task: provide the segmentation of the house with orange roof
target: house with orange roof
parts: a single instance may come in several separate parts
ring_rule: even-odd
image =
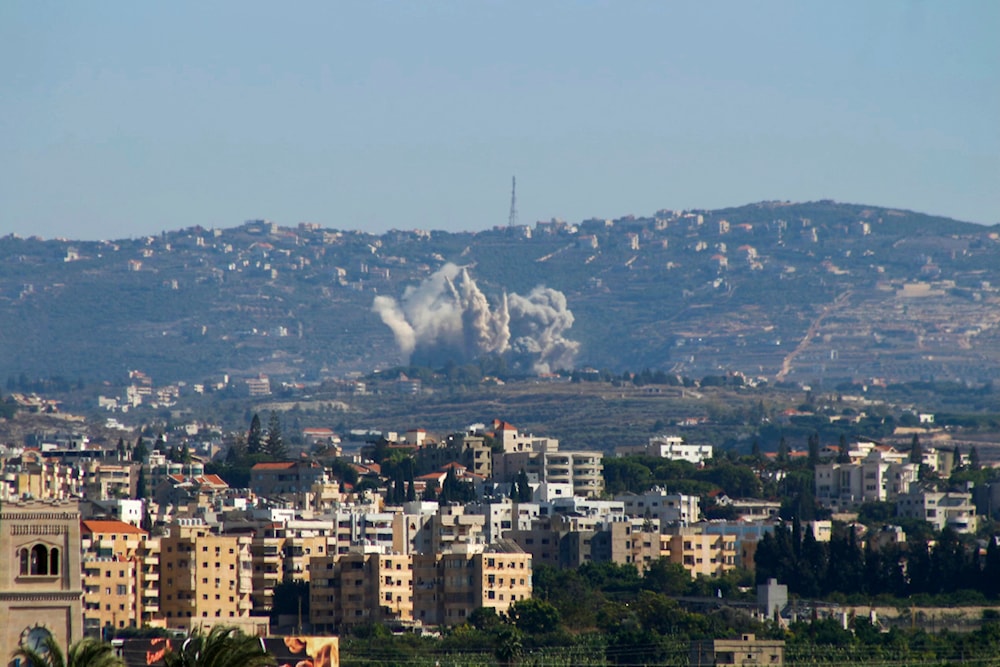
[[[322,484],[329,481],[325,469],[315,461],[289,461],[285,462],[271,462],[257,463],[251,470],[250,488],[257,496],[270,497],[303,493],[310,491],[314,484]]]

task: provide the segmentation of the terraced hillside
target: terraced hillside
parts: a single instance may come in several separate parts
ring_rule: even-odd
[[[227,373],[236,377],[265,373],[277,379],[310,380],[405,363],[392,332],[372,308],[376,295],[398,299],[450,262],[465,267],[492,308],[499,309],[504,294],[528,295],[539,284],[560,292],[575,321],[564,335],[580,344],[572,365],[618,370],[651,367],[698,377],[733,370],[780,380],[852,379],[872,380],[951,379],[986,382],[1000,370],[1000,240],[998,229],[915,213],[824,201],[798,204],[769,202],[716,211],[660,211],[645,217],[546,223],[472,233],[394,231],[382,235],[254,221],[229,229],[189,228],[144,238],[98,242],[8,237],[0,238],[0,372],[6,378],[62,378],[68,381],[120,381],[130,369],[141,369],[159,382],[200,381]]]

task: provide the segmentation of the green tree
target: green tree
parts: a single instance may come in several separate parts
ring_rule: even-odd
[[[691,574],[679,563],[671,563],[667,558],[659,558],[648,566],[643,574],[642,588],[658,593],[677,596],[684,595],[690,587],[691,581]]]
[[[246,635],[236,628],[220,626],[215,626],[206,634],[196,630],[182,645],[179,650],[170,651],[164,657],[164,667],[270,667],[278,664],[273,656],[266,652],[258,638]]]
[[[818,433],[812,433],[808,439],[808,462],[809,466],[814,468],[819,463],[820,441]]]
[[[140,435],[137,440],[132,453],[132,460],[140,463],[144,463],[149,454],[148,449],[141,435]]]
[[[287,459],[287,451],[284,442],[279,415],[275,410],[270,413],[264,448],[264,453],[273,460],[279,461]]]
[[[509,626],[502,626],[496,634],[494,644],[494,654],[500,664],[509,666],[517,663],[524,649],[521,631],[515,627]]]
[[[300,613],[303,620],[308,621],[310,607],[309,600],[309,582],[289,580],[276,584],[273,589],[272,605],[270,615],[272,625],[277,625],[279,616],[283,615],[297,617]]]
[[[529,598],[513,602],[508,611],[508,615],[516,627],[523,632],[533,634],[542,634],[553,631],[558,628],[560,621],[559,611],[550,603],[536,598]]]
[[[777,458],[778,462],[783,463],[787,463],[788,459],[789,453],[787,442],[784,436],[782,435],[779,441],[777,452]]]
[[[532,492],[526,471],[522,468],[519,472],[512,489],[512,499],[516,502],[530,502],[532,497]]]
[[[981,464],[980,459],[977,448],[973,445],[970,449],[969,458],[970,465],[969,466],[973,471],[977,471],[981,469]]]
[[[839,439],[839,450],[837,458],[837,463],[850,463],[851,459],[846,437],[842,434]]]
[[[16,650],[12,657],[19,658],[36,667],[120,667],[124,665],[123,661],[115,655],[112,646],[91,638],[84,638],[70,645],[68,651],[64,655],[58,643],[51,636],[46,638],[44,644],[36,649],[27,646],[23,646]]]
[[[263,443],[263,432],[261,422],[258,414],[254,413],[251,421],[246,440],[247,446],[247,453],[251,455],[262,453]]]
[[[923,461],[923,449],[918,434],[913,434],[911,442],[911,447],[909,457],[909,461],[914,464],[921,465]]]

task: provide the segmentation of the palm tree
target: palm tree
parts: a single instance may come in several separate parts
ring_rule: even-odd
[[[183,644],[179,650],[168,652],[164,657],[165,667],[271,667],[277,664],[273,656],[267,652],[258,638],[246,635],[236,628],[230,627],[216,626],[207,634],[195,631]]]
[[[70,645],[65,657],[60,647],[53,637],[49,636],[44,641],[43,646],[37,649],[27,646],[22,646],[13,654],[13,658],[20,658],[34,667],[124,667],[124,662],[114,654],[112,646],[92,638],[84,638]]]

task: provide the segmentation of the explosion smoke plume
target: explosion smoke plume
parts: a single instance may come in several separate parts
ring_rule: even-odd
[[[450,359],[465,363],[485,354],[510,354],[529,363],[533,371],[543,373],[558,368],[571,368],[580,343],[567,339],[564,335],[574,322],[564,294],[554,289],[538,286],[526,296],[504,293],[493,308],[466,269],[449,262],[417,286],[408,287],[398,302],[391,297],[377,296],[372,308],[392,331],[401,352],[408,360],[415,356],[437,363]]]

